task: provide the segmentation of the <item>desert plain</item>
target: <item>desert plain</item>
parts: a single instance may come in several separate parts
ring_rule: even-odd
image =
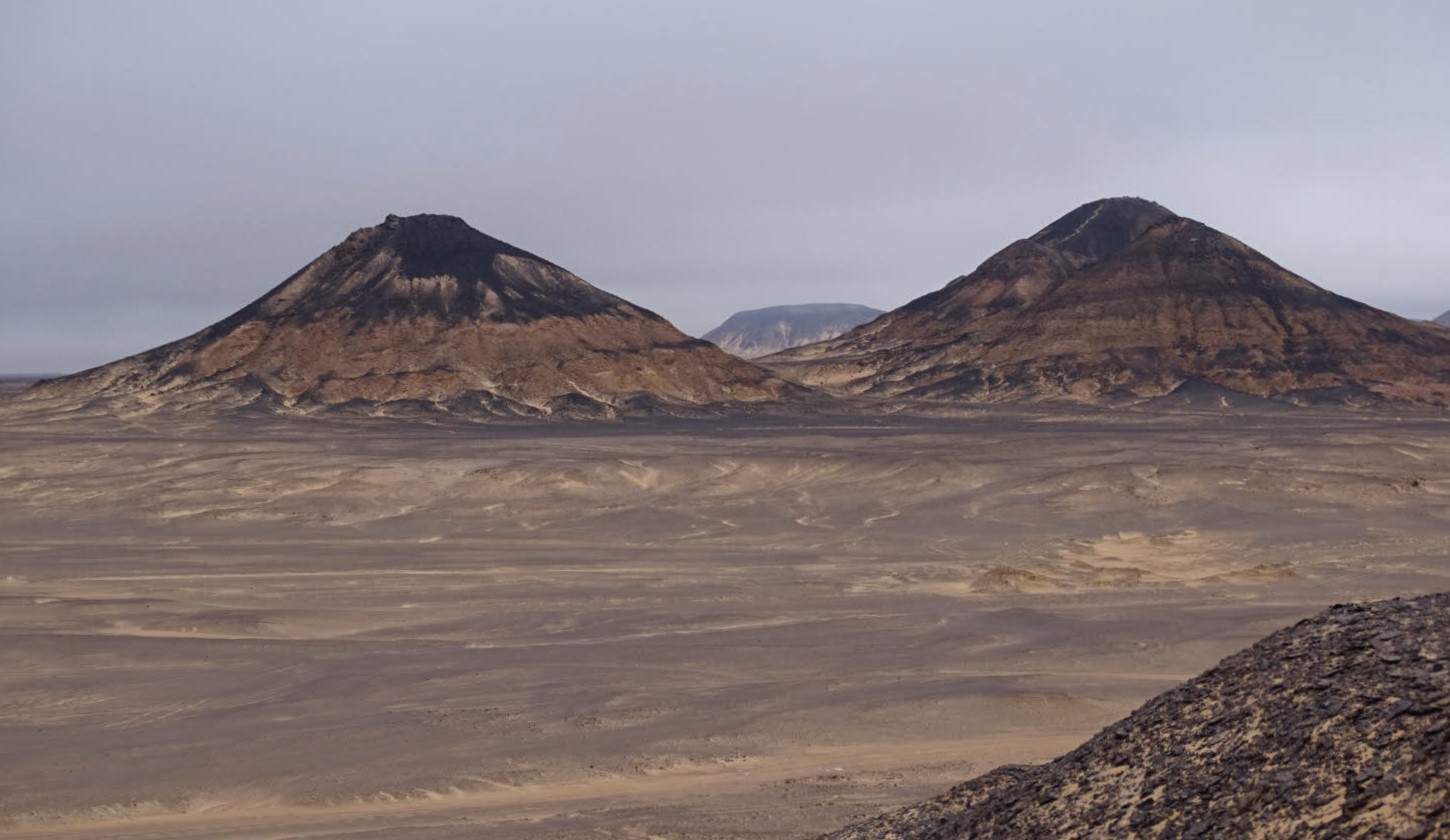
[[[34,412],[0,401],[0,834],[20,838],[774,838],[807,837],[927,795],[1001,764],[1044,761],[1065,752],[1146,700],[1271,632],[1336,602],[1450,590],[1450,418],[1436,410],[1315,408],[1259,403],[1118,408],[994,407],[595,422],[466,422],[455,419],[218,417]]]

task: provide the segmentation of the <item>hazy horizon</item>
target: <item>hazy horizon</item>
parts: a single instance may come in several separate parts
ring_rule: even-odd
[[[1029,3],[968,9],[941,2],[884,7],[862,4],[491,3],[131,4],[10,2],[0,6],[0,168],[8,186],[0,242],[8,270],[0,278],[0,373],[61,373],[107,362],[192,333],[244,306],[357,228],[379,223],[387,213],[447,212],[701,334],[738,310],[827,300],[891,309],[937,288],[1078,205],[1104,196],[1141,195],[1226,232],[1329,290],[1408,317],[1428,319],[1450,308],[1439,238],[1450,180],[1450,117],[1432,103],[1450,101],[1450,63],[1440,42],[1450,10],[1429,2],[1397,4],[1393,13],[1341,4],[1265,10],[1253,4]]]

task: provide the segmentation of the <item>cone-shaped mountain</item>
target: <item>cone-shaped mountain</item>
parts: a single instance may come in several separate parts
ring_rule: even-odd
[[[995,254],[970,274],[839,337],[765,357],[761,362],[798,382],[853,393],[969,401],[1056,398],[1099,401],[1160,397],[1183,387],[1206,384],[1246,394],[1332,400],[1382,398],[1450,404],[1450,335],[1331,293],[1286,270],[1234,238],[1143,199],[1115,198],[1089,203]]]
[[[632,408],[760,402],[803,391],[762,369],[681,333],[663,318],[593,286],[555,264],[482,233],[451,215],[389,216],[381,225],[360,229],[241,311],[189,337],[107,365],[36,385],[26,398],[103,399],[122,397],[142,405],[238,405],[254,403],[286,408],[402,404],[499,413],[609,413]]]

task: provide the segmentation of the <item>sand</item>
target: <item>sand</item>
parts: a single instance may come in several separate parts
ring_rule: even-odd
[[[1316,409],[1203,411],[992,409],[950,417],[828,417],[519,425],[402,422],[25,415],[0,403],[0,833],[13,837],[179,838],[776,838],[805,836],[929,794],[1004,762],[1040,762],[1066,751],[1147,699],[1272,631],[1336,602],[1450,589],[1450,424],[1444,415]]]

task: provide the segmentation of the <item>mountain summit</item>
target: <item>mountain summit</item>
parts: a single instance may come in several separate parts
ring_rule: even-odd
[[[969,274],[839,337],[765,357],[761,362],[795,381],[845,392],[945,400],[1063,399],[1092,402],[1148,399],[1203,385],[1252,395],[1314,400],[1394,399],[1450,405],[1450,338],[1440,331],[1333,294],[1290,272],[1234,238],[1141,198],[1112,198],[1085,204],[1030,237],[1010,244]]]
[[[1137,239],[1149,228],[1158,223],[1176,217],[1171,211],[1155,202],[1133,197],[1122,197],[1097,200],[1084,205],[1060,218],[1030,238],[1031,242],[1056,250],[1076,266],[1088,264],[1116,254]]]
[[[595,287],[553,263],[473,229],[459,218],[441,215],[389,216],[380,225],[359,229],[259,299],[224,320],[186,338],[98,368],[37,384],[25,398],[79,400],[122,398],[140,406],[250,405],[301,410],[340,406],[404,406],[503,414],[610,414],[629,409],[769,401],[801,390],[764,370],[681,333],[662,317]]]

